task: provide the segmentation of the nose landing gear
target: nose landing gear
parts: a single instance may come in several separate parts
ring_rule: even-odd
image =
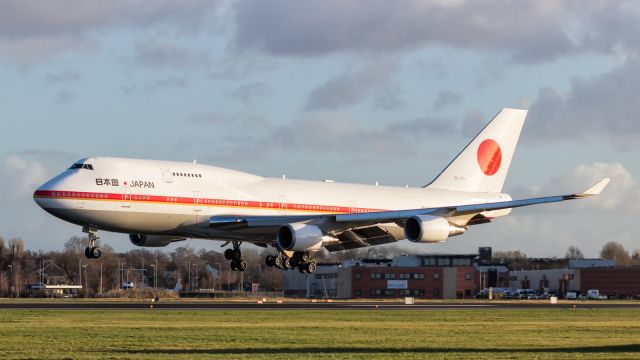
[[[96,243],[99,238],[97,234],[98,230],[94,228],[84,227],[83,232],[87,233],[89,238],[89,246],[85,248],[85,256],[90,259],[98,259],[102,254],[102,250],[96,246]]]

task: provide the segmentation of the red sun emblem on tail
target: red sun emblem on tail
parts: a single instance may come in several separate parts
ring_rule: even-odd
[[[499,169],[501,164],[502,156],[501,149],[497,142],[491,139],[484,140],[479,146],[477,153],[477,158],[479,166],[485,175],[491,176],[495,174]]]

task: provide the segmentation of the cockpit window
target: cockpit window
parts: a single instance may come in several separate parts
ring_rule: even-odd
[[[69,168],[72,169],[81,169],[94,170],[92,164],[88,164],[76,163]]]

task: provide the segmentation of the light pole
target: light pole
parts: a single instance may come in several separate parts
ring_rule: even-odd
[[[103,290],[102,292],[103,284],[102,286],[103,282],[102,284],[103,278],[103,263],[101,263],[100,266],[100,294],[102,294]]]
[[[87,266],[88,265],[84,264],[83,263],[82,268],[84,268],[85,272],[85,285],[84,287],[85,291],[85,295],[88,291],[87,286],[87,277],[86,270]]]
[[[154,272],[154,290],[157,289],[157,269],[155,264],[151,264],[150,267],[152,267]]]
[[[219,269],[218,276],[218,286],[220,291],[222,291],[222,276],[221,263],[214,263],[214,265],[218,265],[218,271]]]
[[[10,289],[12,294],[13,294],[13,292],[12,287],[14,286],[13,283],[13,267],[10,263],[8,266],[10,270],[9,289]]]
[[[197,289],[198,285],[197,280],[197,264],[190,264],[195,267],[194,274],[194,282],[193,280],[194,285]]]

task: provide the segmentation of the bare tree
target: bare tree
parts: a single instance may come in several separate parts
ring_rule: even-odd
[[[567,250],[565,255],[565,259],[584,259],[584,256],[581,250],[576,246],[571,245]]]
[[[18,238],[14,238],[9,241],[9,246],[10,278],[10,285],[14,294],[19,294],[24,284],[23,278],[22,267],[22,259],[24,251],[24,241]]]
[[[20,258],[22,255],[24,251],[24,243],[22,239],[18,238],[14,238],[9,241],[9,247],[11,256],[15,258]]]
[[[522,252],[518,250],[511,250],[507,251],[497,251],[493,253],[493,259],[499,259],[509,262],[512,269],[516,269],[526,265],[527,261],[527,255]]]
[[[510,250],[506,251],[497,251],[493,253],[493,258],[502,259],[510,259],[508,260],[517,259],[527,259],[527,255],[522,252],[518,250]]]
[[[70,239],[66,241],[64,245],[65,251],[69,251],[74,253],[79,254],[83,253],[85,249],[88,245],[89,244],[89,240],[86,236],[82,238],[77,236],[74,236],[70,238]],[[96,246],[98,246],[100,242],[98,242]]]
[[[624,266],[629,264],[631,259],[628,251],[619,243],[614,241],[610,241],[604,245],[600,252],[600,256],[605,259],[614,260],[615,264],[619,266]]]
[[[5,295],[8,293],[9,285],[9,274],[8,267],[5,267],[7,252],[5,245],[5,240],[0,235],[0,295]]]

